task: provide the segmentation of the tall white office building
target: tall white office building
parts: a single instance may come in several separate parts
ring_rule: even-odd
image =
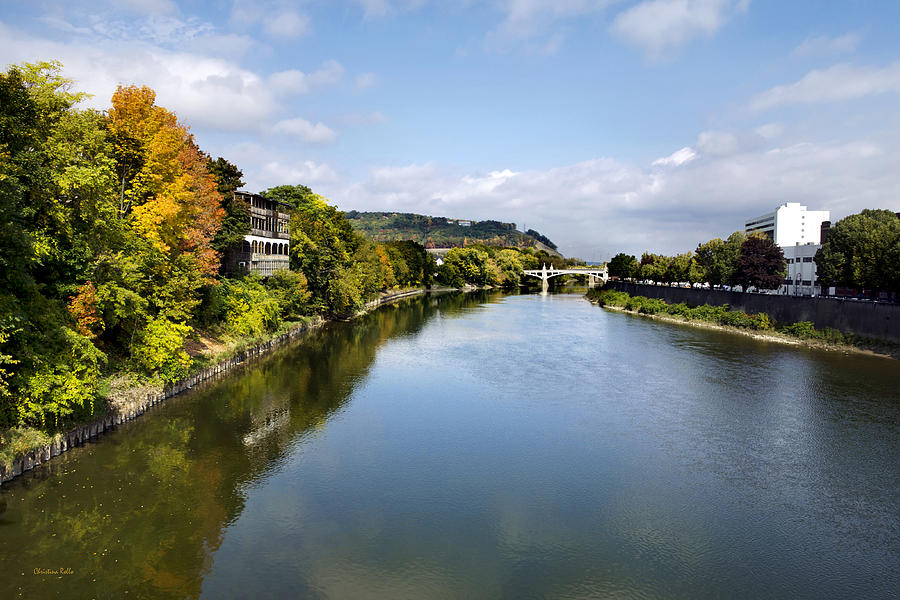
[[[769,236],[777,245],[782,247],[809,244],[821,244],[820,236],[821,226],[824,221],[830,221],[830,211],[809,211],[807,207],[795,202],[789,202],[780,206],[773,212],[745,221],[745,233],[761,232]]]
[[[814,257],[821,245],[822,222],[830,222],[830,211],[810,211],[799,203],[789,202],[778,207],[774,212],[745,221],[745,233],[763,233],[771,238],[783,251],[787,262],[788,274],[778,293],[794,295],[817,295],[821,292],[818,286]]]

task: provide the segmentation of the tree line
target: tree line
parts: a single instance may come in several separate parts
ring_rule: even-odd
[[[782,250],[769,238],[760,234],[747,235],[739,230],[724,240],[718,238],[699,244],[695,251],[672,256],[657,255],[645,252],[640,259],[620,252],[608,262],[609,276],[650,280],[665,283],[707,283],[714,286],[727,285],[753,286],[759,289],[776,289],[782,284],[787,271]],[[889,210],[866,209],[836,222],[828,231],[814,259],[819,283],[823,289],[838,286],[870,291],[877,298],[879,291],[900,292],[900,216]]]
[[[155,93],[148,87],[119,86],[105,112],[77,108],[85,96],[60,74],[61,64],[53,62],[9,67],[0,77],[0,356],[0,428],[24,424],[50,430],[99,410],[105,375],[124,371],[171,382],[189,373],[195,359],[187,352],[188,343],[200,330],[231,339],[245,339],[275,331],[286,322],[317,314],[336,315],[351,313],[384,290],[430,285],[435,264],[422,245],[407,240],[378,244],[355,232],[343,214],[304,185],[277,186],[262,193],[291,205],[291,268],[264,279],[257,276],[224,277],[222,256],[250,230],[249,207],[231,194],[243,184],[241,169],[221,157],[214,159],[200,149],[184,123],[155,101]]]
[[[695,251],[669,256],[644,252],[640,259],[620,252],[608,262],[608,272],[611,277],[641,279],[664,283],[707,283],[713,286],[740,285],[745,290],[752,286],[761,289],[774,289],[782,284],[786,270],[786,263],[782,250],[767,236],[755,234],[748,235],[738,230],[724,240],[718,238],[699,244]]]

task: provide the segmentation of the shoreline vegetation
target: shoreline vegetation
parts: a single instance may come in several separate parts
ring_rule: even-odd
[[[850,352],[900,359],[900,345],[883,340],[870,339],[829,328],[818,330],[808,321],[789,323],[777,322],[765,313],[750,314],[737,310],[730,310],[728,305],[716,306],[710,305],[690,306],[684,303],[670,304],[660,299],[632,296],[627,293],[606,289],[596,288],[588,291],[585,298],[601,307],[663,321],[734,332],[762,340],[833,351]]]
[[[100,383],[106,392],[102,395],[103,410],[82,422],[71,423],[63,430],[52,433],[33,427],[23,425],[0,432],[0,485],[73,447],[79,446],[116,426],[139,416],[152,406],[192,388],[201,382],[226,372],[231,368],[266,354],[287,342],[331,322],[348,321],[362,316],[381,306],[428,293],[440,293],[459,290],[451,288],[442,289],[408,288],[384,293],[369,302],[360,310],[348,315],[328,319],[317,316],[286,322],[273,332],[241,340],[225,340],[200,331],[187,347],[193,361],[191,372],[181,380],[167,383],[158,377],[142,378],[131,372],[121,372],[110,375]]]

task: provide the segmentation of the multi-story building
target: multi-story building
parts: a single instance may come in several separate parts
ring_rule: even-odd
[[[817,279],[814,257],[821,244],[807,243],[809,244],[797,244],[793,246],[786,246],[782,248],[787,264],[787,277],[779,290],[780,294],[812,296],[821,293]]]
[[[780,206],[773,212],[745,221],[745,233],[763,233],[769,237],[779,246],[783,247],[809,243],[816,244],[821,244],[820,233],[822,223],[830,220],[830,211],[809,211],[807,207],[795,202],[789,202]]]
[[[789,202],[778,207],[774,212],[747,220],[745,226],[745,233],[762,233],[770,237],[777,245],[781,247],[787,262],[788,274],[779,290],[780,294],[799,295],[817,295],[821,292],[818,286],[814,257],[830,226],[830,211],[810,211],[799,203]]]
[[[250,230],[239,247],[229,252],[227,263],[230,272],[250,272],[268,276],[279,270],[289,269],[290,240],[289,227],[290,216],[288,211],[291,205],[254,194],[237,190],[234,194],[236,200],[243,200],[249,204],[250,214]]]

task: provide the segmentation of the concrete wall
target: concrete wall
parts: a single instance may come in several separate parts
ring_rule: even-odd
[[[763,312],[779,322],[812,321],[817,329],[828,327],[870,338],[900,342],[900,305],[839,299],[785,296],[749,293],[730,292],[714,290],[647,285],[616,281],[611,281],[607,287],[635,295],[661,299],[669,303],[685,303],[692,306],[705,304],[716,305],[728,305],[733,309],[751,313]]]

